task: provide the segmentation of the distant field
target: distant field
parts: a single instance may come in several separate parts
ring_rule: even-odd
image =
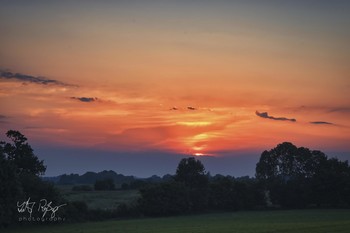
[[[90,209],[114,209],[122,203],[127,203],[131,202],[135,200],[140,196],[138,190],[129,190],[107,191],[71,191],[73,186],[69,185],[61,185],[57,187],[62,191],[63,197],[70,201],[85,201]]]
[[[350,210],[292,210],[290,211],[279,211],[241,212],[214,214],[175,217],[125,220],[71,224],[66,224],[47,226],[36,226],[29,228],[20,228],[3,231],[9,233],[44,233],[48,232],[53,233],[145,233],[224,233],[232,232],[237,233],[289,233],[293,232],[298,233],[350,233]]]

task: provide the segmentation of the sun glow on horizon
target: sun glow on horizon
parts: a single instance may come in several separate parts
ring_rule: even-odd
[[[212,125],[212,122],[202,121],[198,121],[194,122],[177,122],[178,125],[191,126],[191,127],[202,126],[207,126]]]
[[[204,154],[202,153],[194,153],[194,155],[200,157],[200,156],[204,156]]]

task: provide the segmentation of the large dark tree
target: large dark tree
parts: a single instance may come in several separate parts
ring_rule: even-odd
[[[15,203],[22,195],[22,191],[16,170],[15,166],[12,162],[7,160],[5,154],[3,150],[3,144],[1,144],[0,151],[0,227],[9,225],[13,220],[16,215],[16,207]]]
[[[39,161],[38,157],[34,155],[33,150],[27,142],[27,138],[19,132],[13,130],[9,130],[6,134],[9,139],[10,139],[12,143],[8,143],[2,142],[4,155],[10,161],[12,161],[17,168],[17,174],[26,174],[41,175],[45,173],[46,169],[44,165],[42,160]]]
[[[315,203],[319,206],[325,206],[342,207],[350,205],[350,169],[348,161],[340,161],[336,158],[332,158],[319,165],[317,173],[313,176],[312,181],[312,196]]]
[[[258,179],[267,180],[281,179],[286,181],[287,180],[295,178],[300,177],[308,178],[313,176],[321,163],[327,160],[327,158],[325,154],[319,151],[312,151],[307,148],[301,147],[297,147],[291,143],[287,142],[277,145],[277,147],[269,151],[264,151],[261,156],[259,161],[256,167],[256,176]]]
[[[32,201],[38,201],[43,198],[49,199],[50,201],[57,202],[60,198],[58,193],[54,188],[52,184],[42,181],[39,176],[45,173],[46,168],[44,165],[33,152],[33,150],[27,142],[27,138],[18,131],[10,130],[6,134],[10,141],[11,142],[0,142],[0,225],[5,226],[16,221],[17,211],[16,209],[17,205],[17,201],[21,202],[26,200],[30,197]]]
[[[193,157],[189,157],[191,158],[186,158],[182,159],[178,165],[176,172],[175,179],[177,181],[185,183],[186,185],[193,186],[200,185],[207,180],[204,166],[201,162],[200,160],[197,160]]]
[[[205,170],[204,166],[201,162],[193,157],[189,158],[185,158],[181,160],[177,168],[175,178],[174,176],[175,181],[183,184],[187,191],[188,205],[189,211],[195,211],[202,210],[207,208],[208,202],[208,190],[209,186],[208,175]]]
[[[206,209],[208,204],[208,191],[209,187],[208,176],[202,163],[194,158],[183,158],[178,165],[174,179],[169,179],[169,181],[162,183],[145,186],[140,189],[141,198],[139,200],[140,207],[142,212],[147,215],[170,215],[194,212]]]
[[[342,162],[336,159],[328,159],[326,155],[320,151],[313,151],[303,147],[297,147],[290,142],[285,142],[270,150],[263,152],[256,167],[256,178],[264,185],[271,200],[274,204],[278,204],[285,207],[297,208],[315,204],[320,205],[325,204],[330,205],[345,204],[349,205],[350,175],[350,170],[347,162]]]

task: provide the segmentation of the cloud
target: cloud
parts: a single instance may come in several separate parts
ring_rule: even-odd
[[[36,131],[38,132],[39,131],[50,133],[65,133],[69,131],[70,130],[68,130],[64,128],[57,128],[47,127],[29,126],[24,128],[27,130]]]
[[[143,126],[126,128],[117,133],[108,134],[104,141],[99,144],[98,148],[105,148],[116,149],[121,151],[125,150],[129,151],[140,150],[157,149],[169,151],[181,151],[181,153],[193,149],[193,147],[201,147],[206,148],[207,144],[212,149],[216,147],[220,147],[225,139],[226,144],[226,135],[223,131],[227,129],[230,124],[237,122],[240,120],[235,121],[231,119],[227,121],[218,123],[202,122],[178,122],[175,124],[170,124],[158,126],[150,125],[152,126]],[[212,142],[216,142],[213,145]]]
[[[71,99],[77,100],[83,102],[93,102],[98,100],[98,98],[94,97],[96,98],[92,97],[71,97]]]
[[[34,76],[18,73],[14,73],[7,71],[0,70],[0,79],[7,80],[21,81],[22,82],[33,83],[43,85],[50,85],[69,86],[75,86],[70,84],[69,84],[56,80],[38,76]]]
[[[10,118],[4,115],[0,115],[0,124],[3,124],[8,122],[7,119]]]
[[[327,111],[331,113],[336,112],[346,113],[350,113],[350,107],[333,107],[335,108],[331,108]]]
[[[350,113],[350,106],[345,106],[347,105],[341,106],[306,106],[302,105],[302,106],[295,108],[290,108],[287,110],[304,111],[319,111],[329,113],[342,113],[346,114]]]
[[[193,111],[198,109],[197,108],[190,106],[188,106],[184,108],[179,108],[175,106],[169,109],[170,110],[171,110],[175,111],[181,109],[185,109]]]
[[[257,111],[256,110],[256,115],[260,117],[274,120],[281,121],[287,121],[296,122],[296,119],[292,118],[278,117],[269,116],[267,112],[261,112],[261,113]]]
[[[320,125],[334,125],[334,124],[330,122],[320,121],[316,121],[312,122],[308,122],[311,124]]]

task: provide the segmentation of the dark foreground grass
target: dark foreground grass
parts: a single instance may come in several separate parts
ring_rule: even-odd
[[[305,233],[350,233],[350,210],[289,210],[287,211],[254,211],[227,213],[186,216],[162,218],[154,218],[97,222],[70,224],[60,224],[44,226],[38,226],[9,229],[3,232],[20,233],[42,233],[46,232],[55,233],[180,233],[225,233],[229,232],[240,233],[282,233],[286,232]]]

